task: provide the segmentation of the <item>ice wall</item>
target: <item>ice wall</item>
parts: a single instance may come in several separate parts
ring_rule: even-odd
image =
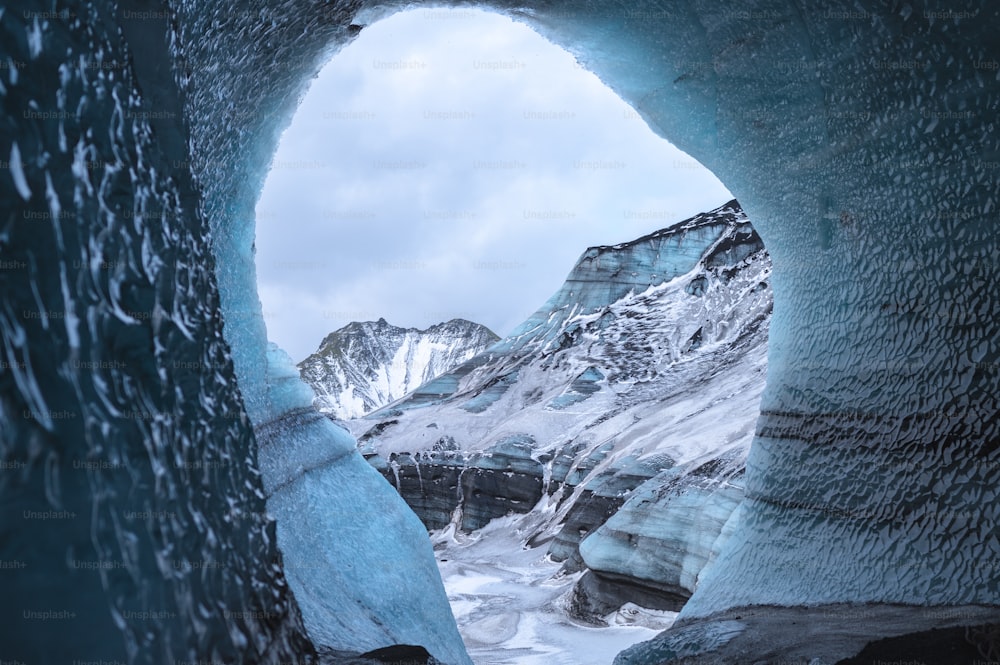
[[[352,8],[327,5],[298,9],[293,2],[234,6],[230,3],[177,2],[172,47],[176,74],[186,99],[185,113],[191,122],[192,172],[203,193],[202,208],[210,225],[218,266],[222,314],[246,408],[261,445],[261,470],[268,496],[267,508],[279,518],[278,544],[286,558],[291,586],[300,602],[309,636],[320,646],[346,651],[362,651],[400,643],[419,644],[448,664],[469,662],[452,616],[423,527],[394,490],[356,453],[354,440],[311,408],[312,393],[280,350],[268,350],[265,323],[256,290],[254,259],[254,208],[280,132],[287,125],[310,77],[356,30],[349,27]],[[234,44],[245,45],[235,58]]]
[[[433,552],[422,523],[383,479],[355,450],[355,439],[313,408],[314,393],[301,379],[292,359],[273,343],[268,348],[267,382],[273,412],[263,425],[256,427],[260,464],[269,510],[277,520],[277,538],[285,558],[288,582],[300,606],[309,636],[317,645],[344,651],[368,651],[396,644],[419,644],[444,663],[469,663],[434,561]]]
[[[717,173],[753,217],[774,259],[775,314],[771,332],[769,386],[746,478],[747,500],[730,545],[704,579],[684,614],[698,616],[743,603],[809,603],[863,601],[926,604],[997,603],[1000,597],[992,536],[997,521],[1000,462],[996,454],[997,334],[997,236],[995,231],[998,137],[992,129],[998,101],[997,8],[956,9],[947,3],[759,0],[735,6],[726,2],[604,3],[537,2],[527,8],[490,4],[515,15],[573,53],[636,108],[653,127]],[[309,22],[305,43],[326,29],[346,40],[351,21],[360,26],[391,9],[369,6],[300,3],[283,18],[274,15],[217,21],[204,44],[221,44],[218,34],[285,44]],[[213,94],[250,109],[254,100],[295,97],[303,79],[283,72],[241,83],[236,61],[227,72],[204,73]],[[200,129],[211,151],[224,124],[210,119]],[[251,128],[242,139],[248,152],[270,136]],[[331,14],[341,33],[327,26]]]
[[[0,9],[0,348],[0,661],[21,663],[124,662],[140,663],[309,661],[313,653],[283,575],[273,521],[267,517],[253,438],[222,331],[214,258],[186,164],[186,138],[169,77],[145,92],[139,80],[169,65],[163,19],[120,25],[123,16],[140,9],[132,3],[31,3],[14,1]],[[138,42],[149,52],[141,60],[130,47]]]

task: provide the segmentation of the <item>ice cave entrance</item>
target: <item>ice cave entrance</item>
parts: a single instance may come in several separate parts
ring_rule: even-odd
[[[454,319],[467,319],[506,336],[557,292],[582,253],[590,246],[628,242],[722,204],[734,198],[713,174],[688,155],[652,132],[641,116],[566,51],[511,18],[480,10],[417,9],[395,14],[370,25],[321,70],[282,137],[256,209],[256,265],[258,286],[268,338],[300,363],[333,332],[355,322],[386,320],[395,326],[424,329]],[[567,622],[558,639],[610,661],[617,652],[656,633],[611,627],[597,636]],[[311,635],[318,643],[337,644],[337,617],[326,612],[330,599],[310,596],[312,584],[290,577]],[[559,567],[524,566],[525,576],[500,573],[490,561],[482,568],[519,599],[534,577],[554,574]],[[272,497],[268,508],[278,513],[279,545],[294,552],[305,549],[297,540],[299,514]],[[521,547],[494,524],[481,531],[491,552],[517,554]],[[449,595],[463,583],[463,565],[440,570]],[[537,596],[529,593],[514,603],[523,617],[542,611]],[[262,466],[267,467],[271,448],[263,443]],[[485,591],[475,601],[485,607],[493,601]],[[476,630],[459,619],[459,630]]]
[[[327,334],[351,322],[385,318],[393,325],[422,328],[457,317],[481,323],[503,337],[557,290],[585,247],[628,241],[714,207],[733,198],[715,176],[695,160],[652,132],[640,115],[568,53],[523,24],[481,9],[411,9],[373,23],[336,55],[318,75],[281,140],[256,210],[257,281],[269,338],[298,361],[312,353]]]

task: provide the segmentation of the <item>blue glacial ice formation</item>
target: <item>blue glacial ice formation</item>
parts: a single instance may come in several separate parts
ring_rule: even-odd
[[[641,582],[681,599],[687,599],[697,588],[700,575],[721,550],[738,521],[737,509],[743,497],[743,458],[741,454],[717,460],[677,466],[661,472],[641,485],[611,517],[579,544],[580,555],[586,567],[605,576],[614,575]]]
[[[0,211],[0,303],[0,578],[0,658],[7,661],[48,663],[82,661],[153,663],[205,660],[237,662],[309,659],[312,650],[283,572],[273,521],[266,514],[254,440],[223,331],[210,230],[198,208],[198,190],[187,167],[188,151],[176,87],[168,77],[144,96],[140,80],[156,71],[170,72],[163,21],[124,24],[121,13],[137,9],[132,3],[65,3],[55,12],[51,4],[15,2],[0,7]],[[150,52],[133,62],[136,41]]]
[[[3,209],[0,411],[3,468],[0,558],[24,569],[4,568],[3,642],[13,658],[196,659],[275,661],[309,651],[268,519],[252,429],[271,426],[265,328],[253,281],[253,206],[277,140],[313,73],[366,24],[404,3],[257,0],[248,4],[185,0],[45,3],[11,0],[0,14],[0,200]],[[768,383],[745,477],[745,498],[731,536],[682,613],[684,622],[708,619],[742,607],[871,604],[916,628],[935,619],[911,609],[999,606],[1000,375],[997,206],[1000,141],[995,125],[1000,95],[1000,7],[929,0],[785,0],[574,3],[567,0],[497,1],[488,5],[522,20],[579,57],[662,134],[714,171],[739,199],[769,248],[774,264]],[[704,629],[717,645],[744,635],[722,623]],[[873,635],[906,632],[898,621],[864,626]],[[328,513],[319,530],[350,527],[351,519]],[[292,425],[281,436],[293,448],[300,435]],[[290,570],[302,552],[286,550]]]
[[[272,343],[268,349],[267,382],[273,412],[263,425],[255,427],[268,510],[277,519],[277,538],[285,558],[285,574],[303,615],[308,634],[316,644],[342,651],[367,651],[395,644],[421,644],[444,663],[469,663],[456,628],[423,525],[379,475],[356,451],[353,437],[313,408],[314,393],[299,377],[299,372],[290,357]]]

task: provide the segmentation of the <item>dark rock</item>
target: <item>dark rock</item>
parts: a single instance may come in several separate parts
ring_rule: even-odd
[[[703,296],[708,281],[706,277],[702,275],[699,275],[691,280],[685,287],[685,291],[690,295],[697,297]]]
[[[448,451],[458,451],[460,448],[453,436],[447,435],[442,437],[432,446],[432,450],[437,452]],[[432,423],[429,428],[432,424],[435,429],[437,426]]]
[[[471,467],[462,474],[462,529],[471,531],[483,527],[492,519],[514,513],[527,513],[535,506],[542,495],[543,482],[540,464],[538,475]]]
[[[569,608],[571,615],[580,620],[596,625],[605,625],[604,617],[620,608],[628,602],[650,609],[672,611],[679,611],[690,595],[686,590],[678,589],[673,591],[655,588],[641,584],[632,578],[611,575],[587,571],[574,586]]]
[[[465,458],[459,454],[442,453],[417,455],[399,454],[390,456],[390,468],[382,472],[428,529],[439,529],[447,525],[451,520],[451,516],[461,499],[460,480],[465,464]]]
[[[492,519],[514,513],[527,513],[536,505],[542,494],[544,468],[540,462],[531,458],[533,440],[521,434],[504,438],[486,453],[467,457],[462,452],[446,449],[458,446],[451,437],[443,437],[435,447],[442,449],[417,454],[401,453],[391,454],[387,463],[380,463],[380,458],[373,456],[369,460],[395,488],[428,529],[439,529],[450,523],[455,509],[462,505],[461,529],[474,530],[483,527]]]
[[[375,425],[358,438],[359,444],[365,443],[371,439],[376,438],[387,430],[391,426],[398,424],[398,420],[393,419],[380,422]]]
[[[579,556],[578,549],[580,541],[602,524],[622,506],[624,498],[619,496],[611,497],[598,495],[589,490],[583,490],[568,512],[563,526],[550,544],[548,553],[555,562],[566,561],[564,568],[569,573],[583,568],[583,563]]]
[[[736,665],[834,663],[844,665],[988,665],[997,661],[1000,608],[970,605],[943,608],[880,604],[831,604],[808,607],[755,606],[734,608],[703,617],[679,619],[672,627],[651,640],[634,645],[616,657],[614,665],[705,665],[709,663]]]
[[[393,645],[374,650],[361,654],[356,654],[328,649],[320,650],[318,665],[442,665],[441,662],[431,656],[424,647],[411,645]]]
[[[929,630],[869,642],[856,656],[838,661],[836,665],[868,665],[881,662],[900,662],[958,665],[989,665],[1000,662],[1000,623]]]
[[[424,647],[411,645],[394,645],[375,650],[362,654],[360,658],[366,658],[374,662],[395,665],[435,665],[439,662],[430,655]]]
[[[754,228],[748,223],[740,225],[723,239],[703,261],[708,269],[720,268],[732,268],[750,256],[764,251],[764,244]]]

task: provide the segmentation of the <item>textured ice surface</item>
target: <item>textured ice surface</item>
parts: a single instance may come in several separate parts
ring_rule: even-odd
[[[400,643],[419,644],[446,663],[468,662],[421,527],[399,496],[353,451],[337,456],[352,445],[345,433],[313,410],[309,401],[295,405],[285,401],[286,395],[302,393],[289,385],[293,368],[284,354],[269,353],[253,267],[253,210],[276,142],[308,80],[334,46],[347,40],[349,10],[331,5],[309,10],[280,5],[236,12],[228,3],[181,2],[172,5],[179,19],[173,46],[186,96],[188,118],[192,119],[193,171],[202,188],[202,204],[213,235],[225,332],[233,348],[233,361],[246,408],[261,444],[261,469],[268,495],[268,507],[282,522],[277,538],[301,602],[308,633],[318,644],[348,651]],[[233,41],[247,46],[238,59],[232,59]],[[322,550],[315,537],[320,533],[331,541]],[[398,581],[394,592],[385,594],[391,581]],[[287,23],[289,12],[300,17]]]
[[[278,539],[285,557],[287,579],[301,608],[310,637],[318,644],[354,650],[369,650],[392,644],[422,644],[443,663],[468,663],[437,569],[412,564],[433,558],[423,526],[395,495],[384,493],[385,480],[358,455],[350,455],[317,471],[305,473],[284,489],[269,498],[268,507],[278,521]],[[394,535],[391,546],[386,546],[386,533]]]
[[[316,644],[344,651],[366,651],[395,644],[419,644],[444,663],[468,663],[422,524],[376,471],[357,454],[352,436],[313,408],[314,392],[301,380],[292,359],[274,344],[268,346],[267,380],[271,413],[263,425],[256,427],[261,472],[269,510],[277,520],[277,537],[283,554],[288,582],[300,607],[308,634]]]
[[[620,574],[687,598],[696,588],[699,575],[709,561],[717,555],[730,534],[722,531],[744,496],[739,477],[742,473],[742,450],[727,464],[709,464],[694,472],[688,465],[674,467],[655,476],[641,485],[628,499],[623,506],[593,533],[581,542],[579,548],[583,562],[591,569]]]
[[[0,658],[6,662],[45,663],[85,661],[148,663],[308,661],[311,650],[280,566],[273,522],[266,517],[256,449],[223,335],[210,233],[191,185],[180,109],[156,97],[178,98],[169,78],[153,82],[149,73],[159,67],[169,75],[164,21],[126,22],[119,31],[119,16],[137,8],[128,1],[119,4],[68,2],[58,6],[13,1],[0,8],[0,426]]]

